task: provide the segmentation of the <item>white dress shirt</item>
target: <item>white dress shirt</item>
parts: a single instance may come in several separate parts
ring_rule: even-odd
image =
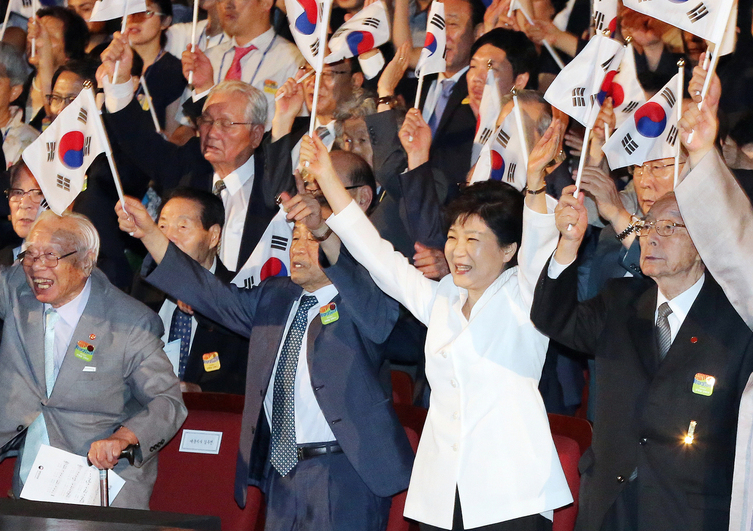
[[[559,239],[552,214],[539,214],[525,208],[522,244],[518,256],[519,265],[505,270],[487,289],[473,307],[468,320],[461,312],[469,293],[455,285],[451,274],[438,282],[427,279],[384,240],[354,202],[338,214],[326,220],[354,257],[367,268],[380,289],[400,302],[428,328],[425,350],[427,378],[432,388],[431,403],[416,456],[405,506],[405,516],[440,528],[451,529],[456,488],[460,497],[465,528],[475,528],[539,513],[551,519],[553,510],[573,501],[552,438],[538,386],[549,340],[529,320],[535,282]],[[557,203],[548,197],[550,212]]]
[[[238,259],[247,211],[254,182],[255,167],[253,154],[244,164],[229,174],[224,178],[225,188],[220,194],[225,210],[225,225],[222,232],[219,256],[223,263],[230,271],[235,272],[239,266]],[[220,178],[215,172],[212,182],[213,188]]]
[[[673,312],[667,318],[670,327],[671,337],[671,342],[673,342],[689,311],[702,288],[705,278],[705,272],[692,286],[669,301],[659,288],[658,292],[656,308],[654,319],[655,324],[658,318],[658,308],[662,303],[667,302]]]
[[[315,131],[320,127],[326,127],[329,134],[325,135],[325,137],[321,139],[328,151],[331,151],[336,137],[336,130],[335,128],[336,120],[333,120],[326,124],[322,124],[318,116],[315,118]],[[299,166],[300,162],[300,152],[302,141],[302,137],[295,145],[291,151],[291,158],[292,168],[300,170]]]
[[[180,59],[183,53],[191,43],[192,29],[192,22],[186,22],[171,25],[166,31],[167,41],[165,50]],[[196,47],[203,52],[231,39],[223,31],[211,37],[207,37],[207,31],[208,19],[197,21]]]
[[[55,309],[60,317],[55,325],[54,360],[55,372],[58,373],[61,367],[70,344],[71,338],[87,304],[91,290],[91,279],[87,279],[82,291],[71,301]],[[52,308],[51,304],[45,304],[44,309]]]
[[[330,284],[312,293],[304,291],[301,296],[310,295],[317,297],[317,304],[309,309],[306,328],[300,350],[295,378],[294,402],[296,439],[297,444],[328,442],[335,441],[336,439],[318,404],[313,389],[307,359],[307,337],[310,324],[319,314],[320,308],[333,300],[338,293],[334,285]],[[286,323],[283,339],[277,353],[277,357],[264,402],[265,413],[271,428],[273,406],[274,384],[277,367],[284,342],[300,303],[300,297],[292,307]]]
[[[447,79],[444,73],[439,73],[437,79],[433,81],[426,98],[423,109],[422,114],[424,121],[428,122],[433,113],[442,90],[441,81]],[[459,81],[461,77],[465,75],[469,68],[468,66],[459,71],[449,79],[454,81],[453,87]]]

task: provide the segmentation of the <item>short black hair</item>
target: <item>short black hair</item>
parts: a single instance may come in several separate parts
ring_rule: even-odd
[[[483,46],[488,44],[504,51],[512,67],[514,77],[524,73],[529,73],[529,81],[526,87],[534,90],[538,88],[539,59],[535,46],[524,33],[501,28],[495,28],[475,41],[471,48],[471,58]]]
[[[171,0],[150,0],[158,5],[160,14],[162,14],[160,18],[164,21],[168,17],[172,17],[173,15],[172,3]],[[167,35],[164,29],[160,34],[160,43],[161,47],[165,47],[167,43]]]
[[[188,187],[180,187],[172,190],[165,195],[164,200],[160,208],[160,213],[165,204],[172,199],[184,199],[196,202],[201,206],[201,222],[204,230],[209,230],[212,226],[217,225],[223,228],[225,220],[225,212],[223,203],[221,199],[210,192]]]
[[[445,209],[445,222],[448,229],[457,222],[463,224],[470,216],[478,216],[490,229],[495,235],[501,248],[516,243],[519,250],[522,238],[524,195],[509,184],[491,180],[476,183],[464,188],[458,197],[451,202]],[[517,252],[508,265],[513,266],[517,264]]]
[[[37,19],[48,16],[58,19],[63,23],[64,29],[63,28],[65,56],[69,59],[78,59],[83,58],[86,54],[86,49],[89,39],[89,33],[86,21],[79,15],[72,10],[61,6],[51,6],[37,10]]]
[[[368,186],[372,192],[372,201],[367,210],[367,214],[378,203],[377,192],[377,187],[375,177],[372,169],[363,157],[357,154],[343,150],[336,150],[343,153],[345,158],[349,160],[349,171],[347,175],[349,183],[344,183],[345,186]]]
[[[100,64],[99,60],[89,57],[85,57],[80,59],[69,60],[58,68],[53,75],[52,80],[52,85],[53,90],[58,77],[65,72],[70,72],[78,76],[83,81],[91,81],[93,89],[96,93],[97,88],[96,71]]]
[[[475,29],[477,25],[482,24],[484,20],[484,15],[486,10],[486,6],[484,4],[481,0],[463,0],[470,5],[471,9],[471,19],[472,27]]]

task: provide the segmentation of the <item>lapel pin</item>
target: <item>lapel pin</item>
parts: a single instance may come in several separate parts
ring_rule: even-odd
[[[689,445],[693,443],[694,439],[694,434],[697,423],[695,420],[691,420],[689,426],[687,434],[684,439],[685,444]]]
[[[92,334],[89,335],[89,339],[92,341],[94,341],[96,339],[96,335],[92,333]]]
[[[696,343],[698,342],[698,338],[694,336],[690,338],[691,343],[695,344]]]

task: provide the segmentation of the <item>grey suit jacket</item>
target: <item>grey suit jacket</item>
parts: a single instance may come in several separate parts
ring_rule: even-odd
[[[159,317],[145,306],[115,288],[98,269],[91,276],[91,295],[71,340],[50,398],[46,397],[43,317],[44,305],[36,299],[27,284],[22,267],[18,264],[0,271],[0,318],[4,319],[3,337],[0,346],[0,374],[4,375],[0,391],[0,459],[10,455],[17,455],[27,428],[41,412],[44,416],[51,445],[79,455],[86,455],[92,442],[108,437],[122,425],[132,430],[141,442],[134,467],[122,460],[114,470],[127,481],[112,506],[147,509],[157,471],[156,453],[178,430],[186,416],[178,381],[164,352],[161,338],[163,327]],[[80,341],[94,347],[89,361],[76,357],[75,348]],[[19,494],[18,462],[14,479],[14,490]]]

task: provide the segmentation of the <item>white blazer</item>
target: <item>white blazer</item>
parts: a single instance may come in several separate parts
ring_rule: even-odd
[[[354,202],[341,212],[326,221],[357,260],[367,268],[380,288],[408,308],[428,329],[426,345],[426,375],[432,389],[430,406],[414,465],[404,513],[406,517],[438,527],[451,529],[456,485],[460,496],[465,528],[473,528],[549,511],[573,501],[552,438],[538,385],[549,340],[530,323],[530,311],[535,283],[548,257],[554,252],[558,237],[553,214],[539,214],[525,207],[522,245],[518,255],[519,266],[503,271],[473,307],[469,321],[461,314],[468,292],[454,285],[451,274],[437,283],[424,277],[379,234]],[[549,198],[550,211],[555,203]]]

